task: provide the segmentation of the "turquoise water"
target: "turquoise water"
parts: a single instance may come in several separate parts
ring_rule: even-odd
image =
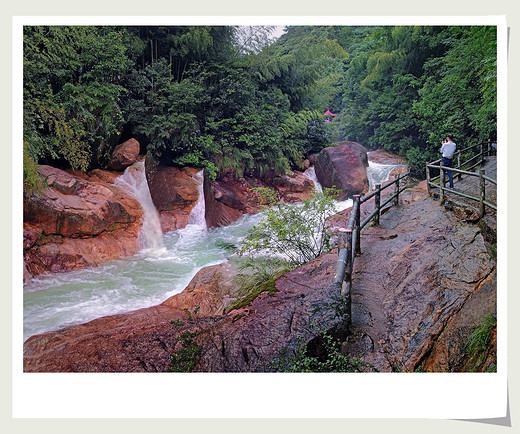
[[[162,235],[162,239],[151,242],[144,237],[143,244],[144,248],[135,256],[111,261],[101,266],[63,273],[44,275],[27,283],[24,288],[24,340],[32,335],[88,321],[104,316],[156,305],[182,291],[201,268],[225,262],[230,252],[225,248],[226,243],[237,245],[246,235],[250,228],[262,218],[261,214],[245,216],[230,226],[208,230],[205,226],[203,202],[196,204],[186,228]],[[369,171],[370,182],[375,184],[385,180],[393,166],[371,164]],[[150,237],[156,237],[158,221],[157,217],[150,213],[150,220],[144,226]],[[351,206],[351,199],[336,204],[338,211]],[[121,184],[130,184],[136,188],[143,188],[143,182],[125,182]],[[132,171],[134,176],[144,176],[140,169]]]

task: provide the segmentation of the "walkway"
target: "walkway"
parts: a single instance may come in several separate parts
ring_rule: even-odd
[[[362,357],[383,372],[414,371],[420,367],[436,371],[463,371],[462,361],[450,354],[463,344],[461,337],[477,323],[481,316],[492,314],[496,306],[496,282],[494,278],[495,263],[490,258],[485,241],[477,224],[471,224],[461,220],[453,213],[428,196],[424,183],[408,191],[402,197],[403,205],[391,208],[381,216],[380,226],[365,228],[361,238],[362,254],[356,257],[352,298],[352,334],[344,344],[344,351],[353,356]],[[455,188],[465,188],[470,181],[464,179],[457,183]],[[465,331],[455,336],[448,335],[454,329]]]

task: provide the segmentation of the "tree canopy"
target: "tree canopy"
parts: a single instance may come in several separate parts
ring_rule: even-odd
[[[496,28],[489,26],[430,27],[426,26],[291,26],[279,40],[273,41],[271,27],[189,26],[26,26],[24,30],[24,118],[24,182],[27,189],[34,186],[36,164],[49,164],[83,170],[106,167],[112,151],[117,144],[131,137],[139,139],[143,151],[167,165],[206,167],[213,177],[227,173],[260,176],[269,170],[281,172],[302,167],[304,158],[336,140],[354,140],[370,148],[381,147],[406,157],[417,175],[421,175],[424,161],[435,158],[441,138],[450,132],[463,144],[496,137]],[[323,114],[327,107],[339,115],[329,124],[325,124]]]

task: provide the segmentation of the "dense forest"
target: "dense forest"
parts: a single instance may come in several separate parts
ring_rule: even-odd
[[[415,176],[422,177],[425,161],[437,158],[440,140],[449,132],[454,134],[456,142],[465,147],[482,140],[496,139],[497,109],[496,27],[470,26],[445,27],[441,26],[292,26],[278,39],[273,42],[271,27],[184,26],[26,26],[24,30],[23,46],[24,100],[23,106],[24,150],[24,190],[29,191],[38,185],[37,163],[85,171],[106,166],[115,145],[134,136],[141,144],[141,151],[168,165],[204,167],[213,179],[226,174],[261,176],[270,169],[279,173],[300,167],[307,156],[338,140],[355,140],[369,149],[381,148],[406,157]],[[336,115],[330,123],[325,122],[323,114],[328,107]]]

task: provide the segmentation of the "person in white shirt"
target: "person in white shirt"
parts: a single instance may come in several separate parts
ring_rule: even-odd
[[[442,154],[441,162],[444,167],[453,167],[453,157],[456,149],[456,145],[453,141],[453,134],[448,134],[446,138],[442,143],[440,150]],[[446,172],[449,180],[449,188],[453,190],[453,175],[451,170],[445,170],[444,173],[443,186],[446,187]]]

